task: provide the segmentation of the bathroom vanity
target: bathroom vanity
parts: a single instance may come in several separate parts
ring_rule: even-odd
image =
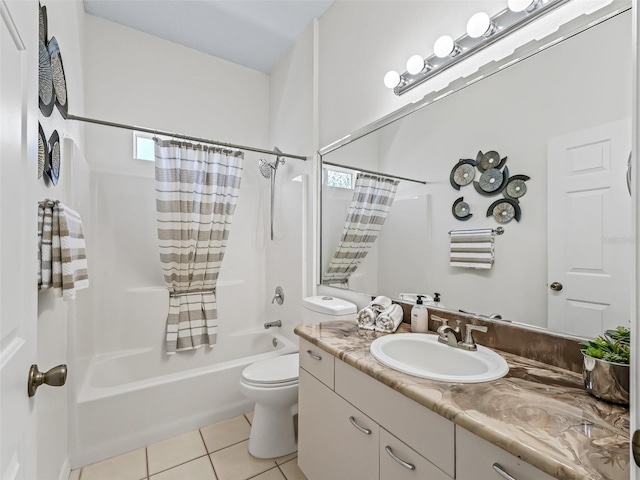
[[[597,400],[584,391],[580,374],[500,351],[511,368],[506,377],[491,382],[467,384],[437,382],[400,373],[377,362],[368,352],[372,341],[384,334],[359,330],[353,320],[298,326],[295,331],[300,337],[299,412],[299,466],[310,480],[344,479],[381,480],[426,479],[431,480],[499,480],[600,479],[621,480],[629,478],[629,418],[627,409]],[[398,332],[409,332],[408,325],[402,324]]]

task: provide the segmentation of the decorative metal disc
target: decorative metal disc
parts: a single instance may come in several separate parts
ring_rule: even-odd
[[[501,169],[505,164],[507,160],[507,157],[500,159],[499,153],[495,151],[490,151],[483,154],[482,151],[479,151],[476,158],[477,166],[480,171],[483,172],[489,169]]]
[[[58,132],[55,129],[54,131],[49,139],[49,145],[50,149],[48,169],[47,168],[47,173],[53,185],[57,185],[59,178],[61,159],[61,152],[59,136]]]
[[[54,91],[51,64],[49,54],[44,42],[40,41],[39,44],[39,106],[41,111],[46,118],[51,115],[55,101],[55,95]]]
[[[510,199],[501,199],[492,203],[490,207],[488,208],[486,216],[493,216],[496,221],[503,224],[509,222],[513,219],[520,222],[521,214],[521,210],[516,200]]]
[[[55,37],[52,37],[48,45],[48,50],[50,57],[54,90],[56,98],[56,105],[64,118],[67,118],[68,106],[67,89],[66,80],[58,43]]]
[[[462,221],[465,221],[472,217],[469,205],[465,202],[463,200],[464,197],[460,197],[453,203],[452,208],[452,213],[455,218]]]
[[[453,168],[450,174],[450,184],[454,189],[459,190],[461,186],[465,186],[473,182],[475,175],[475,171],[476,161],[469,159],[460,159]]]
[[[524,181],[520,179],[512,179],[508,184],[505,191],[508,196],[512,198],[519,198],[526,194],[527,189],[526,185]]]
[[[481,189],[486,192],[494,192],[500,189],[503,183],[503,174],[498,169],[491,168],[483,172],[479,180],[479,184]]]
[[[48,147],[47,140],[41,125],[39,122],[38,149],[38,180],[42,177],[48,160],[49,152]]]
[[[48,27],[47,12],[46,7],[39,5],[39,40],[46,44],[47,40],[48,31]]]
[[[461,186],[465,186],[473,182],[475,175],[475,170],[473,166],[467,163],[464,163],[456,168],[454,171],[454,179],[455,183]]]

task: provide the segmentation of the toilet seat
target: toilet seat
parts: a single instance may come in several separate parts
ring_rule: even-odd
[[[294,385],[298,384],[299,353],[294,353],[256,362],[245,368],[242,373],[242,382],[248,385],[264,388],[273,388]]]

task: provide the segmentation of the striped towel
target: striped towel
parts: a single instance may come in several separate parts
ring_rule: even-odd
[[[66,300],[75,299],[76,291],[89,286],[85,244],[82,227],[82,222],[78,213],[58,201],[50,200],[44,200],[38,204],[38,235],[39,257],[38,286],[39,290],[53,287],[54,297]]]
[[[453,230],[450,234],[450,265],[456,267],[461,267],[483,269],[490,269],[494,262],[494,243],[495,235],[493,229],[479,229],[475,230]]]

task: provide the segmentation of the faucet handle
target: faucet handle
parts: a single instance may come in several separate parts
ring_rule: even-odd
[[[440,317],[432,314],[430,318],[436,322],[442,323],[441,324],[441,326],[447,326],[449,320],[445,318]]]
[[[473,337],[473,332],[477,331],[485,333],[488,331],[488,327],[479,325],[467,324],[465,331],[465,340],[463,343],[466,349],[473,350],[477,350],[477,346]]]

